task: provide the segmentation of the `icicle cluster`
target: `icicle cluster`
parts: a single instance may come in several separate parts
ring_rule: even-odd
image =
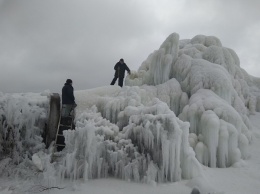
[[[155,98],[146,105],[138,105],[136,107],[137,102],[127,106],[124,110],[119,113],[116,120],[121,121],[128,121],[130,122],[117,124],[123,128],[120,132],[117,125],[111,123],[102,117],[95,106],[81,114],[77,119],[76,127],[76,131],[65,131],[66,147],[64,151],[65,155],[59,168],[59,175],[62,179],[66,177],[72,179],[84,178],[84,180],[112,176],[127,180],[133,180],[139,182],[158,182],[177,181],[183,178],[191,178],[201,173],[200,165],[195,158],[195,154],[190,147],[188,141],[188,134],[189,124],[181,122],[167,106],[168,105]],[[129,88],[126,93],[130,93],[134,89]],[[118,110],[109,108],[112,113]],[[114,103],[118,103],[115,99]],[[122,101],[127,101],[127,98]],[[105,105],[104,109],[108,108]]]
[[[12,160],[12,162],[18,164],[28,157],[31,158],[33,154],[45,148],[45,146],[42,140],[42,135],[44,131],[44,125],[46,121],[49,103],[48,97],[44,94],[36,94],[28,93],[26,94],[1,94],[0,97],[0,158],[5,157],[10,157]]]
[[[196,143],[192,143],[195,150],[198,160],[205,165],[213,167],[226,167],[238,162],[242,154],[242,158],[247,158],[247,147],[249,143],[248,139],[251,139],[251,135],[247,125],[245,125],[241,117],[232,106],[209,90],[200,90],[190,98],[190,104],[185,107],[179,117],[184,120],[189,120],[191,125],[190,131],[193,135],[192,136]]]
[[[242,158],[247,158],[247,148],[252,138],[250,132],[252,128],[249,122],[248,114],[259,111],[259,79],[248,75],[244,70],[240,68],[240,62],[238,57],[235,52],[231,49],[223,47],[219,39],[212,36],[199,35],[189,40],[179,40],[179,35],[173,32],[164,42],[159,49],[155,51],[143,62],[138,71],[127,77],[126,84],[131,86],[147,84],[150,85],[166,84],[168,80],[176,79],[187,99],[182,102],[188,102],[183,109],[179,112],[169,106],[181,120],[190,122],[191,143],[196,152],[196,156],[199,161],[204,164],[213,167],[226,167],[233,164]]]

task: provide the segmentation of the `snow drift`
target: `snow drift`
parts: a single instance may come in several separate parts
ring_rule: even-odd
[[[163,43],[159,49],[150,54],[137,71],[128,76],[125,81],[126,87],[109,86],[83,91],[75,91],[75,95],[78,106],[76,112],[76,129],[64,131],[66,146],[62,152],[54,154],[55,158],[51,159],[51,151],[44,151],[41,136],[44,132],[43,121],[48,118],[48,95],[21,95],[0,94],[0,116],[1,120],[0,131],[0,154],[2,161],[6,164],[23,163],[24,166],[34,163],[35,169],[60,177],[60,179],[69,178],[73,180],[83,178],[84,180],[111,176],[139,182],[170,182],[194,178],[202,173],[201,164],[211,167],[228,167],[233,165],[237,162],[248,157],[247,148],[252,141],[251,126],[249,122],[248,115],[260,110],[258,79],[247,74],[240,66],[239,58],[233,50],[224,47],[217,37],[199,35],[189,40],[179,40],[179,35],[173,32]],[[13,145],[6,153],[7,131],[12,132],[14,140]],[[8,169],[0,169],[6,172]]]

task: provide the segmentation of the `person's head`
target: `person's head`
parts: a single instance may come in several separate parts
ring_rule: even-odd
[[[197,188],[193,188],[192,192],[190,193],[193,194],[200,194],[200,192]]]
[[[121,58],[120,61],[120,63],[124,63],[124,59]]]
[[[71,79],[67,79],[66,82],[68,84],[72,84],[72,80]]]

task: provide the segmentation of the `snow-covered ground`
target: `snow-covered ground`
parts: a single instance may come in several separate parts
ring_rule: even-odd
[[[60,194],[73,193],[77,194],[86,193],[145,193],[171,193],[190,194],[193,188],[199,189],[201,194],[258,194],[260,190],[260,112],[260,79],[248,75],[240,66],[239,58],[233,50],[222,46],[220,40],[215,37],[199,35],[190,40],[179,40],[179,35],[173,32],[163,43],[160,48],[152,53],[141,65],[138,71],[134,71],[125,78],[125,87],[111,86],[106,86],[89,90],[75,91],[76,104],[75,130],[64,130],[64,134],[66,146],[62,152],[55,152],[53,144],[46,150],[43,137],[48,137],[48,133],[44,130],[52,110],[49,103],[51,94],[48,90],[39,94],[28,93],[24,94],[0,94],[0,194],[35,193],[47,193]]]
[[[205,176],[205,179],[184,180],[172,183],[152,184],[143,184],[112,178],[107,178],[84,181],[80,180],[72,182],[70,181],[66,181],[58,187],[61,189],[51,189],[40,192],[42,188],[41,183],[37,184],[34,182],[17,179],[15,180],[11,180],[7,178],[0,178],[0,194],[29,193],[67,194],[99,194],[103,193],[110,194],[159,194],[168,194],[172,193],[181,194],[189,194],[194,186],[198,187],[199,184],[203,189],[209,186],[219,193],[228,194],[259,194],[260,190],[260,146],[260,113],[255,114],[250,116],[250,120],[254,126],[254,136],[252,144],[249,147],[249,153],[250,157],[246,160],[241,162],[237,167],[223,168],[210,168],[203,166],[203,172]]]
[[[205,176],[205,179],[184,180],[172,183],[152,184],[143,184],[112,178],[107,178],[84,181],[80,180],[72,182],[70,181],[65,182],[59,186],[62,189],[55,189],[55,188],[41,192],[41,193],[60,194],[99,194],[103,193],[110,194],[159,194],[169,194],[173,193],[180,194],[190,194],[192,186],[198,187],[199,184],[203,188],[210,186],[220,193],[227,194],[259,194],[260,190],[260,135],[260,112],[250,116],[250,120],[255,127],[254,132],[254,136],[252,144],[249,147],[249,158],[236,167],[224,168],[213,168],[203,167],[203,172]],[[36,184],[29,181],[19,180],[10,180],[7,178],[0,178],[0,194],[29,193],[39,193],[43,188],[40,187],[41,184]]]

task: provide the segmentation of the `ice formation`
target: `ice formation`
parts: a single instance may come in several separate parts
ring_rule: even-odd
[[[49,101],[48,96],[50,93],[47,91],[40,94],[36,93],[12,94],[6,94],[0,93],[0,160],[4,161],[9,168],[4,165],[0,165],[0,170],[2,175],[16,173],[20,175],[27,176],[24,167],[30,164],[31,167],[25,167],[29,169],[33,166],[31,160],[33,155],[45,149],[45,145],[43,141],[42,134],[43,134],[48,114]],[[16,169],[13,165],[17,166]]]
[[[137,85],[141,86],[145,84],[150,85],[156,85],[166,83],[166,80],[176,79],[180,85],[182,92],[188,96],[188,103],[178,112],[172,109],[179,118],[190,123],[190,135],[189,140],[196,153],[196,158],[203,164],[212,167],[227,167],[232,165],[239,160],[248,158],[247,147],[251,140],[251,126],[248,119],[249,114],[259,110],[259,89],[258,87],[259,79],[249,75],[241,68],[239,59],[235,52],[231,49],[223,47],[221,41],[215,37],[200,35],[196,36],[190,40],[179,40],[179,35],[173,32],[165,41],[158,50],[154,51],[143,63],[137,72],[127,78],[126,83],[131,86]],[[168,72],[166,76],[165,72]]]
[[[44,124],[48,117],[48,92],[43,94],[6,94],[0,93],[0,159],[4,166],[11,163],[33,164],[35,169],[43,172],[44,177],[57,176],[62,179],[69,178],[73,180],[81,178],[85,180],[112,176],[127,180],[152,183],[157,182],[171,182],[183,179],[190,179],[202,173],[201,164],[211,167],[228,167],[248,157],[247,148],[252,140],[251,130],[248,115],[260,110],[259,79],[248,75],[240,66],[239,58],[233,50],[223,47],[218,37],[199,35],[191,39],[179,40],[179,35],[173,32],[163,43],[159,49],[150,54],[137,71],[128,76],[125,81],[126,87],[109,86],[83,91],[75,91],[77,106],[75,119],[76,129],[64,131],[66,146],[57,158],[51,159],[50,150],[46,151],[42,142],[42,133],[44,133]],[[6,170],[0,168],[0,173]]]
[[[117,88],[118,95],[112,97],[108,94],[99,97],[90,92],[86,95],[91,97],[96,100],[91,103],[88,98],[84,98],[85,91],[75,93],[79,103],[78,115],[76,125],[76,130],[70,130],[65,132],[66,146],[66,157],[64,157],[59,173],[61,177],[69,177],[73,179],[80,177],[86,179],[113,176],[127,180],[133,180],[139,182],[156,182],[177,181],[183,178],[191,178],[201,173],[200,165],[196,159],[195,154],[189,145],[188,139],[189,135],[189,123],[180,121],[169,107],[172,104],[173,109],[179,110],[179,103],[174,103],[175,101],[180,102],[182,95],[178,82],[172,79],[168,84],[151,87],[147,86],[141,87],[126,87],[122,89]],[[177,94],[168,99],[162,96],[168,97],[172,88]],[[86,108],[82,102],[81,98],[89,102],[90,108]],[[158,94],[162,86],[164,89],[164,93]],[[168,104],[159,99],[161,98],[168,102]]]

